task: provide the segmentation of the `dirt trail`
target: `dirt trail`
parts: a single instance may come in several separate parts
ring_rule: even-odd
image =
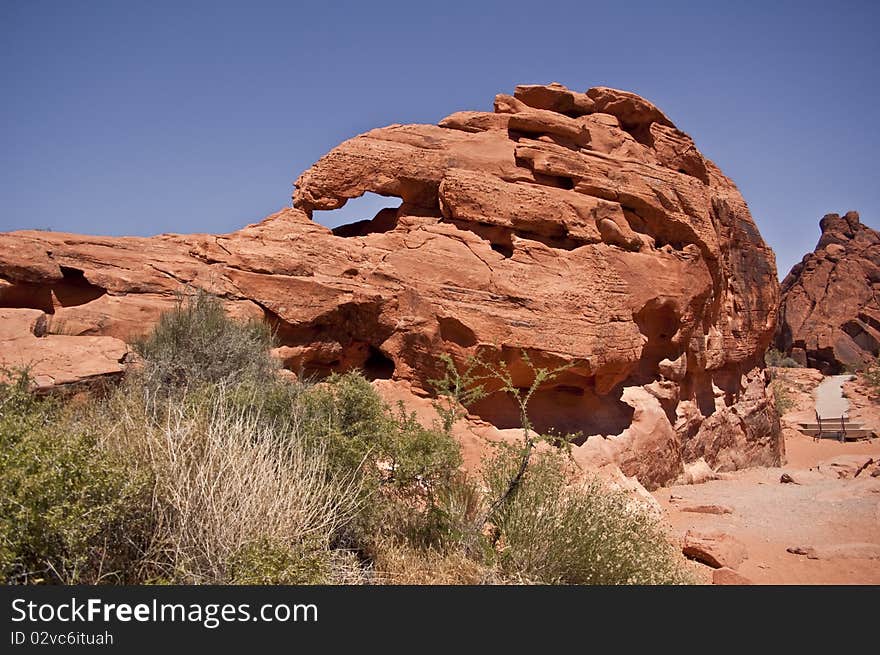
[[[880,463],[880,439],[843,443],[832,440],[816,440],[795,430],[796,418],[809,407],[817,381],[813,373],[800,373],[788,370],[789,392],[795,397],[792,412],[783,418],[787,457],[787,465],[777,468],[757,468],[722,474],[723,478],[698,485],[668,487],[654,492],[675,532],[682,536],[688,530],[720,530],[741,541],[749,553],[749,558],[738,567],[737,571],[757,584],[880,584],[880,559],[849,556],[862,554],[851,544],[874,544],[880,554],[880,477],[871,477],[873,472],[880,469],[876,463],[870,465],[853,478],[859,466],[871,459]],[[688,505],[725,505],[733,511],[729,515],[702,514],[683,511]],[[787,547],[810,546],[819,549],[819,559],[788,553]],[[846,391],[858,409],[874,403],[858,396],[859,390],[848,384]],[[711,580],[711,568],[698,567],[706,581]],[[790,475],[796,483],[780,483],[782,473]],[[832,383],[839,391],[840,385],[836,380]]]
[[[815,403],[816,411],[822,419],[826,419],[839,418],[847,415],[849,410],[849,403],[843,394],[843,384],[854,377],[851,375],[837,375],[828,377],[819,384],[816,390],[815,397]]]

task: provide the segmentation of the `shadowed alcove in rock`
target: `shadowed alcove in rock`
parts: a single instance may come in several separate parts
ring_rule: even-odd
[[[599,396],[591,385],[586,387],[560,384],[555,384],[535,392],[529,404],[529,416],[535,430],[541,433],[555,432],[559,434],[571,434],[579,432],[585,437],[598,434],[607,435],[617,435],[631,425],[634,412],[633,408],[621,400],[623,386],[616,388],[606,395]],[[510,395],[499,391],[491,394],[469,407],[471,413],[501,429],[521,427],[518,406]]]

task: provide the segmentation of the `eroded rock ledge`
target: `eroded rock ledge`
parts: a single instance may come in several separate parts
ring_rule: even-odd
[[[513,96],[497,95],[493,112],[458,112],[433,125],[391,125],[343,142],[298,178],[291,207],[236,232],[223,235],[165,235],[149,238],[105,238],[32,231],[0,234],[0,307],[45,312],[70,338],[93,336],[130,340],[151,326],[186,284],[219,294],[234,314],[264,316],[277,330],[282,361],[294,372],[313,376],[358,367],[372,377],[405,381],[423,391],[438,371],[437,354],[447,351],[460,360],[475,352],[490,360],[506,359],[523,387],[531,381],[519,354],[525,350],[538,365],[571,365],[531,406],[537,427],[584,433],[577,457],[594,465],[612,461],[650,487],[679,476],[684,462],[704,457],[711,466],[725,468],[778,463],[782,451],[779,428],[760,368],[762,354],[773,336],[779,293],[773,254],[763,241],[738,190],[656,106],[633,94],[601,87],[581,93],[555,85],[517,87]],[[367,192],[389,196],[389,208],[357,224],[332,231],[312,221],[314,211],[331,210]],[[502,429],[515,426],[515,411],[497,393],[471,409],[474,415]],[[3,344],[4,360],[15,359]]]

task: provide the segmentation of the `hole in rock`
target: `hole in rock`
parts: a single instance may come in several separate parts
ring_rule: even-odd
[[[345,237],[363,236],[374,233],[381,233],[393,230],[396,225],[396,212],[400,205],[399,199],[394,199],[367,191],[360,197],[347,200],[343,206],[334,210],[313,212],[313,221],[331,229],[335,235]]]
[[[567,177],[555,176],[533,171],[534,181],[540,185],[563,189],[566,190],[572,190],[575,185],[573,178]]]
[[[660,297],[652,299],[646,303],[640,311],[635,314],[634,319],[640,330],[648,339],[648,343],[643,351],[649,350],[661,355],[660,359],[666,356],[666,348],[661,352],[657,352],[661,347],[665,346],[678,330],[679,322],[678,312],[674,302],[670,299]]]
[[[65,266],[60,266],[63,279],[51,285],[41,285],[29,283],[17,283],[0,288],[0,307],[37,309],[50,314],[54,313],[56,306],[68,307],[86,304],[106,294],[105,289],[91,283],[86,279],[82,270]]]
[[[444,317],[439,320],[440,336],[444,341],[451,342],[466,348],[476,345],[477,341],[476,336],[472,329],[457,319],[452,317]]]
[[[647,339],[643,347],[639,369],[636,375],[631,376],[631,382],[641,384],[654,379],[659,362],[665,358],[675,360],[680,354],[679,349],[671,342],[680,325],[679,312],[673,300],[668,298],[659,297],[649,300],[633,318],[640,331]]]
[[[104,295],[106,290],[89,282],[86,278],[83,271],[75,268],[60,266],[63,277],[63,281],[53,286],[55,298],[61,306],[67,307],[85,304]]]
[[[391,379],[395,369],[395,365],[392,359],[390,358],[377,348],[373,346],[369,346],[369,354],[363,366],[363,372],[365,377],[370,380],[383,379]]]
[[[636,232],[644,233],[653,237],[655,247],[660,248],[667,245],[677,251],[683,251],[688,244],[699,244],[700,240],[690,226],[677,220],[661,219],[648,208],[641,211],[634,207],[622,204],[623,213],[631,228]]]
[[[383,302],[381,298],[367,298],[362,301],[345,302],[335,307],[311,322],[293,323],[287,321],[266,306],[262,306],[265,319],[273,331],[278,345],[295,347],[306,346],[314,343],[332,341],[342,344],[358,343],[363,344],[384,342],[394,330],[394,325],[382,321],[381,317]],[[366,358],[365,354],[361,361]]]
[[[581,432],[584,437],[576,441],[581,444],[585,438],[591,435],[617,435],[631,425],[634,409],[621,400],[622,386],[603,396],[597,395],[593,386],[558,385],[536,391],[529,404],[529,416],[535,430],[545,434],[552,431],[562,435]],[[471,413],[501,429],[521,428],[518,406],[508,394],[499,391],[491,394],[468,408]]]
[[[626,123],[621,120],[621,128],[631,136],[639,143],[648,147],[652,147],[653,139],[650,130],[650,123],[633,123],[635,124]]]
[[[298,346],[289,347],[288,351],[279,353],[284,367],[306,380],[320,381],[335,373],[344,373],[359,369],[368,380],[389,379],[393,376],[395,368],[394,362],[378,348],[367,343],[359,341],[340,342],[315,340]]]
[[[503,244],[492,243],[490,247],[494,251],[500,254],[506,258],[511,258],[513,254],[513,250],[512,246]]]

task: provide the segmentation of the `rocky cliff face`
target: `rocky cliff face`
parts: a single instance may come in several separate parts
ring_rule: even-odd
[[[40,232],[0,234],[0,307],[38,309],[63,326],[67,337],[98,336],[129,340],[148,328],[185,284],[221,295],[232,313],[262,316],[276,328],[285,367],[309,376],[358,367],[371,377],[405,381],[423,391],[438,371],[437,355],[446,351],[459,361],[474,353],[492,361],[506,360],[519,384],[531,383],[523,351],[539,366],[569,365],[563,375],[534,397],[532,412],[537,428],[583,432],[577,456],[592,465],[610,461],[649,484],[661,484],[681,473],[683,461],[704,457],[718,468],[778,462],[781,450],[778,423],[758,368],[775,329],[779,290],[773,254],[763,241],[738,190],[655,105],[631,93],[603,88],[578,93],[556,85],[517,87],[514,96],[497,95],[493,112],[458,112],[433,125],[392,125],[355,137],[329,152],[297,180],[292,207],[234,233],[222,235],[164,235],[151,238],[102,238]],[[315,211],[334,209],[367,192],[389,196],[389,208],[370,219],[331,231],[312,221]],[[472,408],[473,415],[501,428],[515,427],[516,411],[497,393]],[[716,437],[701,428],[709,415],[724,425],[726,437]]]
[[[861,223],[858,212],[849,212],[844,215],[828,214],[820,220],[821,236],[814,252],[806,254],[802,261],[794,266],[782,283],[783,300],[781,305],[777,346],[803,365],[816,368],[826,373],[839,373],[850,367],[860,367],[872,361],[880,350],[880,234]]]

